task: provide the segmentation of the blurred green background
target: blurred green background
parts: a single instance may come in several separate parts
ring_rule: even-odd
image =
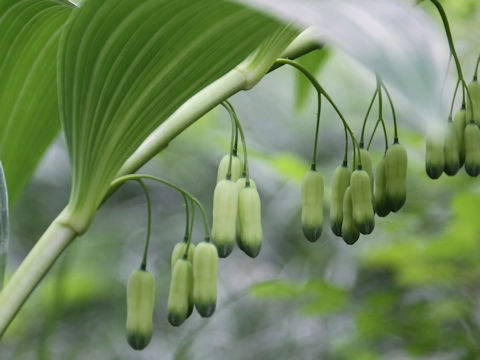
[[[250,152],[251,175],[256,181],[262,200],[264,243],[260,254],[254,261],[237,249],[219,265],[219,294],[216,313],[209,319],[202,319],[196,313],[177,329],[167,323],[166,307],[170,277],[169,260],[172,247],[183,238],[184,210],[182,197],[162,185],[148,183],[153,200],[153,224],[149,266],[157,281],[153,339],[143,352],[132,351],[125,340],[126,283],[130,273],[140,265],[146,227],[146,209],[144,196],[137,184],[127,184],[102,206],[88,232],[73,243],[29,300],[4,337],[0,350],[1,359],[332,359],[480,359],[480,189],[477,179],[468,178],[462,169],[454,178],[441,177],[438,181],[429,180],[424,171],[424,136],[415,129],[415,120],[404,117],[400,108],[401,142],[407,147],[409,156],[408,195],[405,207],[399,212],[377,221],[374,234],[362,237],[355,246],[348,246],[331,233],[327,216],[321,239],[313,245],[303,238],[300,222],[300,182],[310,162],[317,97],[291,68],[283,68],[269,75],[254,89],[234,96],[231,100],[245,129]],[[219,107],[192,126],[142,170],[168,179],[186,188],[203,202],[210,214],[218,161],[228,151],[230,128],[227,113]],[[63,138],[59,138],[49,151],[26,190],[11,211],[12,230],[8,262],[10,274],[68,200],[70,179],[68,160]],[[329,49],[302,59],[333,97],[354,129],[358,132],[375,84],[374,76],[340,52]],[[466,75],[470,81],[474,62],[480,50],[480,6],[476,0],[444,0]],[[323,107],[319,146],[319,168],[326,180],[325,211],[327,215],[332,172],[342,161],[344,141],[342,127],[330,107]],[[382,156],[383,140],[379,135],[372,145],[375,161]],[[193,241],[202,241],[203,228],[198,216]],[[386,117],[390,138],[392,133],[391,118],[387,111]],[[421,5],[436,17],[430,5]]]

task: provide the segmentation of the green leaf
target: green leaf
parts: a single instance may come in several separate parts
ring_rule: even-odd
[[[306,68],[313,74],[316,75],[328,59],[331,51],[327,48],[323,48],[323,49],[309,53],[297,59],[298,62]],[[296,71],[295,73],[296,87],[296,104],[298,111],[304,107],[309,95],[314,89],[310,81],[300,72]]]
[[[335,285],[321,281],[311,280],[304,284],[299,284],[292,282],[275,280],[255,284],[249,289],[250,295],[256,298],[261,299],[288,300],[296,299],[304,302],[301,308],[303,314],[308,315],[320,315],[336,311],[341,308],[347,303],[348,297],[348,292]]]
[[[267,160],[270,165],[280,174],[284,176],[287,180],[295,180],[300,184],[304,176],[310,165],[310,164],[303,159],[296,155],[291,153],[280,153],[276,154]]]
[[[255,284],[249,289],[250,293],[253,297],[265,299],[289,299],[293,298],[298,297],[301,292],[303,286],[289,282],[282,281],[278,280],[272,280],[274,281],[269,281]]]
[[[18,197],[45,151],[59,131],[60,125],[58,110],[56,76],[56,57],[60,32],[73,6],[66,1],[56,0],[3,0],[0,4],[0,156],[3,164],[9,191],[10,204]]]
[[[306,315],[320,315],[337,311],[346,305],[347,301],[349,298],[347,291],[335,285],[320,281],[309,281],[304,288],[304,293],[313,295],[310,301],[302,307],[302,312]]]
[[[62,38],[59,53],[59,68],[58,72],[60,107],[73,172],[72,191],[66,217],[76,216],[78,229],[84,229],[106,193],[109,185],[126,159],[133,153],[152,131],[156,128],[183,103],[200,90],[236,66],[269,36],[273,34],[281,27],[279,23],[240,5],[218,0],[182,0],[172,1],[150,0],[139,1],[89,0],[73,12]]]
[[[439,32],[438,26],[417,7],[407,5],[395,0],[364,0],[360,1],[356,0],[241,0],[243,2],[257,7],[287,21],[292,21],[304,27],[312,27],[319,39],[330,44],[343,51],[379,75],[395,92],[395,102],[408,106],[407,110],[411,112],[412,123],[421,125],[425,128],[443,126],[440,120],[447,111],[445,102],[441,102],[442,75],[447,71],[448,49],[443,34]]]
[[[0,291],[3,287],[4,282],[8,247],[9,232],[8,207],[8,195],[6,183],[3,168],[1,161],[0,162]]]

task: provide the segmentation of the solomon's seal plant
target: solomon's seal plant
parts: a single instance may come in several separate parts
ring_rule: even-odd
[[[217,306],[218,259],[227,257],[237,244],[240,249],[253,259],[259,255],[263,240],[261,198],[255,182],[250,177],[245,133],[229,98],[237,92],[252,88],[269,72],[287,64],[307,78],[316,91],[317,104],[310,169],[304,175],[298,204],[302,212],[300,221],[305,237],[312,243],[323,236],[325,179],[317,159],[322,102],[326,101],[333,109],[342,129],[343,158],[333,173],[329,221],[332,232],[350,245],[375,229],[375,215],[384,217],[403,208],[407,198],[407,151],[399,141],[398,124],[393,98],[385,84],[391,85],[419,108],[416,100],[400,77],[392,75],[403,63],[387,54],[371,56],[363,52],[357,57],[375,71],[376,87],[363,122],[360,134],[356,134],[337,104],[318,79],[294,59],[322,47],[316,32],[277,19],[273,15],[295,19],[297,15],[285,16],[281,1],[265,7],[272,12],[263,13],[239,3],[220,0],[143,0],[84,0],[79,8],[63,0],[0,0],[0,126],[4,139],[0,144],[0,279],[3,283],[8,227],[7,195],[2,165],[14,200],[62,124],[72,171],[70,197],[68,203],[38,241],[0,293],[0,336],[4,332],[22,305],[56,260],[74,239],[87,231],[98,208],[127,181],[136,181],[141,185],[147,200],[147,234],[141,266],[132,272],[127,285],[125,330],[128,343],[136,350],[146,348],[152,336],[155,295],[155,271],[147,268],[151,226],[151,202],[146,182],[161,183],[179,192],[185,203],[185,230],[183,240],[174,245],[171,255],[171,276],[166,318],[174,326],[179,326],[196,310],[203,317],[211,317]],[[229,113],[231,124],[230,147],[218,166],[211,219],[198,199],[182,187],[160,177],[148,174],[136,174],[137,170],[167,146],[170,141],[203,115],[219,105]],[[468,175],[477,176],[480,172],[480,86],[477,80],[479,57],[472,82],[467,85],[456,53],[445,12],[438,0],[431,0],[440,13],[458,73],[458,79],[445,132],[427,139],[426,170],[431,179],[443,174],[454,175],[464,165]],[[426,66],[426,81],[420,83],[427,91],[436,86],[435,60],[431,54],[419,58]],[[195,209],[200,210],[204,228],[204,240],[194,245],[192,239]],[[378,128],[383,130],[382,159],[375,165],[371,144]],[[394,130],[391,144],[384,115],[385,103],[389,105]],[[368,139],[367,123],[376,101],[379,115]],[[409,45],[423,55],[425,41],[416,33]],[[11,128],[23,129],[31,125],[25,136],[8,136]],[[404,21],[418,12],[400,4]],[[452,120],[455,97],[461,93],[462,105]],[[376,3],[350,4],[375,12]],[[321,19],[322,12],[312,3],[312,18]],[[360,20],[347,13],[340,15],[353,24]],[[368,37],[360,28],[352,41]],[[374,66],[382,56],[388,58],[387,65]],[[328,38],[343,44],[345,36]],[[37,91],[33,85],[36,81],[42,84]],[[240,157],[238,153],[239,137],[242,145]],[[38,41],[28,47],[34,35]]]

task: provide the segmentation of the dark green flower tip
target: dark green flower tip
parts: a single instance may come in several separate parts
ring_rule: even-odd
[[[375,223],[374,219],[370,220],[367,220],[360,223],[355,223],[355,226],[361,234],[367,235],[371,233],[374,229],[375,225]]]
[[[196,303],[195,305],[195,309],[196,307],[198,313],[203,317],[210,317],[215,311],[216,306],[216,302],[209,302],[207,303]]]
[[[322,227],[303,227],[303,232],[308,241],[312,242],[312,243],[317,241],[319,239],[322,232]]]
[[[389,198],[388,202],[389,204],[389,206],[392,212],[396,212],[400,210],[403,206],[405,203],[406,199],[403,195],[402,197],[397,197]]]
[[[378,203],[375,207],[375,213],[380,217],[385,217],[390,213],[390,209],[388,205],[386,204],[381,204],[380,206]]]
[[[193,302],[191,305],[190,303],[188,307],[188,311],[186,317],[186,318],[190,317],[191,313],[192,314],[194,307]]]
[[[342,221],[332,221],[331,224],[331,229],[333,233],[337,236],[341,237],[342,235]]]
[[[176,327],[181,325],[185,320],[186,318],[186,314],[181,314],[170,312],[168,314],[168,320],[171,325]]]
[[[349,245],[352,245],[356,243],[360,236],[358,232],[347,232],[342,234],[342,237],[345,243]]]
[[[217,248],[218,256],[221,258],[225,258],[229,256],[233,250],[233,244],[215,244]]]
[[[247,244],[243,244],[243,248],[241,248],[243,252],[249,256],[249,257],[253,258],[257,257],[261,249],[261,244],[256,246],[249,245]]]
[[[459,170],[460,166],[460,163],[458,162],[450,162],[445,164],[444,171],[448,176],[452,176],[456,175]]]
[[[442,168],[444,167],[436,166],[427,166],[426,169],[427,175],[432,179],[438,179],[442,174],[444,169]]]
[[[238,235],[236,238],[236,243],[240,250],[241,249],[243,251],[245,251],[243,245],[244,247],[244,245],[240,237]]]
[[[127,333],[127,341],[130,346],[135,350],[141,350],[145,348],[149,343],[151,339],[151,334],[146,335],[135,333]]]
[[[477,177],[480,173],[480,166],[473,165],[465,163],[465,169],[468,175],[472,177]]]

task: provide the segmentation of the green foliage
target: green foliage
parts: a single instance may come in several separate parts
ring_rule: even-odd
[[[295,202],[289,191],[296,186],[279,185],[275,175],[300,182],[308,165],[301,156],[285,152],[269,156],[271,166],[277,173],[258,177],[260,190],[264,189],[268,235],[258,272],[250,272],[248,259],[231,259],[238,268],[226,281],[222,270],[219,277],[221,290],[239,291],[272,270],[300,280],[264,282],[253,286],[250,291],[258,302],[241,311],[228,311],[229,301],[219,303],[219,313],[209,322],[190,321],[185,332],[177,332],[156,321],[160,335],[153,339],[156,344],[139,357],[159,356],[157,350],[178,347],[177,358],[215,358],[310,359],[314,358],[372,360],[396,357],[448,358],[471,359],[480,357],[476,340],[480,335],[476,317],[477,282],[480,276],[477,216],[480,198],[476,192],[466,191],[454,198],[453,222],[446,213],[445,191],[463,183],[458,180],[429,193],[422,187],[424,174],[415,173],[408,188],[417,193],[398,216],[378,224],[378,235],[358,245],[353,258],[349,248],[331,238],[314,250],[300,241]],[[87,0],[74,12],[60,52],[61,108],[74,174],[71,208],[88,218],[102,200],[108,185],[124,162],[147,136],[187,99],[240,62],[262,42],[262,47],[248,59],[262,70],[253,77],[252,84],[259,80],[275,57],[266,50],[272,47],[278,50],[296,33],[263,16],[228,2],[209,0],[203,2],[146,0],[140,2]],[[124,210],[108,208],[103,214],[115,211],[107,226],[116,230],[115,238],[105,241],[104,232],[94,241],[85,241],[92,250],[72,272],[60,267],[57,283],[48,281],[28,314],[8,341],[19,342],[20,358],[96,358],[100,352],[116,359],[133,357],[119,341],[119,320],[124,321],[123,307],[113,305],[122,302],[124,264],[137,256],[129,252],[134,245],[120,246],[140,211],[133,211],[130,193],[117,195],[116,201]],[[206,199],[211,200],[206,188],[214,183],[214,170],[203,157],[207,156],[209,130],[194,133],[192,143],[183,141],[158,160],[159,170],[194,187]],[[394,69],[391,80],[405,93],[410,87],[417,107],[425,101],[418,94],[441,77],[431,79],[418,52],[403,51],[418,67],[422,87],[412,86],[401,58],[382,58],[382,51],[369,51],[370,55],[360,52],[359,59],[369,65],[381,63],[383,71]],[[158,238],[152,259],[161,294],[165,296],[168,270],[168,252],[179,234],[175,233],[177,221],[169,203],[156,221]],[[207,262],[209,274],[203,280],[205,286],[196,290],[206,295],[196,304],[207,317],[216,306],[217,282],[217,251],[211,244],[213,262]],[[334,43],[347,37],[353,46],[371,28],[345,11],[338,19],[360,26],[361,31],[346,37],[331,30],[325,32]],[[327,57],[324,49],[301,61],[315,71]],[[322,148],[322,167],[332,166],[330,159],[338,159],[341,150]],[[413,49],[390,38],[382,43],[387,54],[390,49]],[[282,149],[295,141],[295,134],[274,138]],[[301,318],[296,311],[279,313],[275,299],[282,299],[281,306],[298,306]],[[309,88],[299,84],[298,104],[305,104]],[[55,203],[46,196],[39,207],[52,218],[45,204]],[[409,24],[398,20],[405,32],[395,32],[408,39]],[[25,248],[15,250],[20,258],[31,243],[24,243]],[[37,316],[44,308],[53,316],[46,318]],[[39,215],[28,207],[27,218]],[[165,305],[156,316],[165,319]],[[414,148],[413,164],[418,160],[418,148]],[[323,138],[335,133],[326,127]],[[295,149],[306,152],[300,140]],[[26,169],[34,169],[36,155]],[[97,266],[91,266],[95,255],[99,257]],[[24,0],[17,3],[32,5],[34,1]],[[170,200],[161,193],[162,205]],[[14,4],[9,0],[3,0],[0,9],[6,4]],[[272,116],[263,123],[280,120]],[[8,36],[0,32],[0,43]],[[41,150],[41,142],[30,144]],[[281,124],[276,131],[287,133]],[[365,1],[366,19],[370,9]],[[31,172],[21,173],[27,180]],[[60,314],[68,320],[59,322]],[[39,0],[37,4],[54,3]]]
[[[140,5],[136,2],[109,0],[90,0],[73,13],[60,45],[59,62],[60,108],[73,171],[73,178],[70,211],[84,217],[79,221],[87,223],[105,195],[109,185],[127,158],[134,152],[150,133],[190,97],[235,66],[259,45],[264,39],[278,28],[278,24],[264,16],[235,4],[213,0],[201,1],[183,0],[172,2],[149,0]],[[78,228],[82,228],[87,224],[81,223]]]
[[[268,299],[297,300],[301,303],[300,309],[302,313],[309,316],[320,315],[324,315],[336,312],[341,311],[347,302],[349,296],[347,291],[335,285],[319,280],[311,280],[304,284],[299,284],[294,282],[288,281],[275,280],[266,282],[258,283],[252,286],[249,290],[251,296],[259,299],[268,300]]]
[[[278,153],[268,159],[268,163],[281,175],[290,180],[295,180],[300,184],[305,174],[305,172],[308,168],[308,163],[294,154],[292,153]]]
[[[58,133],[60,126],[58,110],[56,73],[56,58],[61,30],[73,6],[67,0],[26,0],[22,1],[10,0],[2,0],[0,6],[0,157],[4,166],[11,204],[15,201],[28,181],[47,148]]]

